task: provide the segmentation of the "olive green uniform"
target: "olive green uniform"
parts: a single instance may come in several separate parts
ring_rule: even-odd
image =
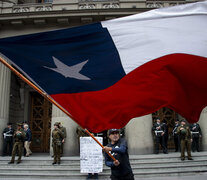
[[[187,148],[187,152],[188,158],[189,159],[193,158],[191,156],[191,140],[192,138],[189,126],[185,125],[180,125],[182,126],[179,126],[177,130],[177,134],[178,134],[180,138],[181,154],[181,159],[184,160],[185,158],[185,148]],[[181,128],[185,128],[183,129],[181,131]]]
[[[25,137],[25,131],[24,133],[23,129],[19,129],[21,130],[17,130],[14,134],[14,142],[15,142],[13,146],[12,154],[12,158],[10,162],[13,163],[14,163],[16,152],[17,154],[17,149],[18,151],[18,162],[21,162],[22,152],[23,144]],[[17,132],[19,131],[20,133]]]
[[[58,129],[60,129],[62,131],[64,139],[66,139],[67,135],[66,128],[62,126]],[[61,150],[60,154],[63,155],[63,147],[64,143],[62,143],[61,148],[61,149],[60,152]]]
[[[57,128],[56,130],[55,128],[52,132],[52,144],[54,156],[54,163],[60,163],[61,148],[62,142],[62,141],[64,138],[63,134],[61,130]]]

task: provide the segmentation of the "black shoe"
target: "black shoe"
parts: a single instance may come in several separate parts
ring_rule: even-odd
[[[182,161],[186,160],[184,159],[186,158],[181,158]]]
[[[52,165],[56,164],[56,162],[53,162]]]
[[[60,165],[60,162],[57,163]]]
[[[188,160],[192,160],[194,159],[190,157],[189,159],[188,157]]]
[[[95,173],[94,175],[94,179],[98,180],[99,179],[98,174],[99,173]]]
[[[17,164],[20,164],[21,162],[22,161],[18,161]]]
[[[11,161],[9,162],[7,163],[9,164],[13,164],[15,163]]]
[[[86,180],[91,179],[93,179],[93,177],[91,173],[89,174],[88,175],[86,179]]]

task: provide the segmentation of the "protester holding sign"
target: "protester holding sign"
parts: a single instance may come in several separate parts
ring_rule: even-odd
[[[113,161],[110,156],[106,153],[105,154],[105,164],[110,167],[111,167],[111,179],[114,180],[134,180],[134,176],[131,168],[129,160],[127,143],[126,143],[125,139],[121,138],[120,137],[120,131],[117,129],[110,129],[108,133],[109,133],[109,135],[110,143],[102,149],[106,152],[112,152],[111,153],[116,159],[116,161]]]
[[[98,174],[99,173],[103,171],[103,159],[102,150],[100,146],[90,137],[80,137],[80,163],[81,173],[88,173],[88,175],[86,179],[99,179]],[[102,137],[96,137],[96,138],[102,145],[103,139]]]

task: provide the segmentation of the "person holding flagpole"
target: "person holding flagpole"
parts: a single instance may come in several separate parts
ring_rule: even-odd
[[[111,168],[111,180],[134,180],[134,174],[133,174],[129,160],[128,149],[127,144],[125,139],[121,138],[120,137],[120,131],[117,129],[110,129],[108,132],[109,140],[110,138],[110,143],[106,146],[103,149],[104,152],[110,152],[114,157],[115,157],[116,161],[113,161],[110,156],[106,153],[105,154],[105,164],[109,167]]]

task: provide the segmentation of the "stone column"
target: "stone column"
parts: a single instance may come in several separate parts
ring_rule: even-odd
[[[125,129],[126,139],[128,143],[129,154],[132,155],[145,154],[149,154],[153,153],[153,148],[154,146],[152,132],[152,114],[148,115],[137,118],[132,119],[127,125]]]
[[[0,132],[1,134],[3,130],[7,125],[9,118],[9,108],[10,90],[10,79],[11,73],[9,69],[4,65],[0,62]],[[2,154],[3,142],[2,136],[0,136],[0,155]]]
[[[202,134],[202,143],[201,141],[202,147],[201,146],[202,150],[203,151],[207,151],[207,107],[205,108],[204,108],[201,114],[200,118],[198,122],[201,128]]]
[[[67,133],[67,137],[64,146],[64,150],[63,155],[66,156],[78,155],[79,153],[78,141],[76,133],[77,124],[70,118],[58,108],[54,105],[52,107],[52,114],[51,129],[51,133],[54,128],[54,123],[57,122],[61,122],[61,123],[65,128],[66,126]],[[53,152],[52,148],[52,144],[51,142],[50,154],[54,153]],[[52,136],[51,139],[52,141]]]

